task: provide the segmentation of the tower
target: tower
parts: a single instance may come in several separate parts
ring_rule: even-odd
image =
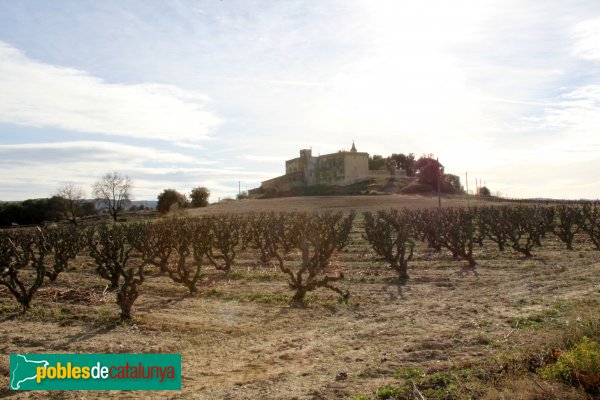
[[[349,151],[353,152],[357,152],[357,150],[355,146],[354,140],[353,139],[351,150]]]

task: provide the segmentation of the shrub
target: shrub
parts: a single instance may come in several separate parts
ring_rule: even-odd
[[[390,385],[378,388],[376,392],[376,400],[390,400],[407,398],[407,397],[411,392],[408,387],[396,387]]]
[[[437,250],[435,251],[440,251],[442,247],[441,241],[440,230],[439,212],[436,210],[426,209],[424,210],[416,210],[411,213],[412,221],[412,225],[415,233],[421,241],[427,242],[428,247]]]
[[[176,230],[177,223],[172,220],[164,220],[153,223],[143,223],[135,224],[129,228],[131,233],[131,229],[138,229],[142,231],[134,235],[130,235],[130,244],[140,253],[143,260],[148,264],[159,268],[161,273],[166,273],[170,257],[172,253],[177,239]]]
[[[567,250],[573,250],[573,246],[572,244],[575,236],[580,230],[583,220],[582,208],[562,204],[555,207],[556,217],[553,232],[566,246]]]
[[[475,276],[479,274],[475,271],[476,263],[473,256],[473,247],[476,236],[474,218],[475,213],[473,209],[446,209],[440,210],[440,223],[441,227],[440,234],[442,245],[452,252],[453,256],[457,256],[467,261],[469,270],[474,272]]]
[[[389,263],[390,268],[398,274],[398,279],[400,283],[405,283],[409,278],[407,269],[408,267],[408,262],[412,259],[415,243],[411,237],[410,220],[410,216],[407,210],[400,211],[396,210],[391,210],[390,212],[380,211],[375,215],[369,212],[363,213],[365,224],[364,222],[365,233],[364,237],[371,245],[376,254]]]
[[[174,189],[165,189],[158,197],[157,209],[161,214],[165,214],[171,211],[182,208],[187,207],[188,201],[185,196]]]
[[[513,249],[523,254],[528,257],[532,256],[531,250],[536,242],[538,230],[535,228],[539,224],[536,220],[536,214],[534,208],[530,207],[521,207],[508,208],[505,216],[504,227],[506,235]]]
[[[206,220],[210,224],[211,230],[210,236],[212,239],[212,243],[206,255],[213,266],[218,270],[228,273],[230,270],[237,253],[243,240],[245,227],[245,223],[241,216],[234,215],[219,215]]]
[[[45,231],[48,245],[53,257],[53,264],[52,269],[47,269],[45,273],[51,282],[54,282],[60,273],[67,269],[69,261],[75,259],[78,253],[82,250],[85,245],[85,239],[83,230],[74,226],[63,228],[52,228]]]
[[[261,213],[250,215],[247,220],[247,227],[244,231],[242,247],[249,247],[260,252],[259,264],[265,266],[274,256],[271,254],[269,246],[270,234],[273,224],[277,217],[274,213]]]
[[[143,283],[145,278],[144,271],[145,263],[140,263],[135,267],[131,267],[124,269],[121,273],[124,279],[117,294],[117,303],[121,309],[121,320],[128,320],[132,318],[131,310],[134,303],[140,293],[139,290],[139,286]]]
[[[600,392],[600,347],[598,343],[584,336],[575,347],[568,351],[560,354],[556,363],[544,367],[539,370],[539,375],[544,379],[557,381],[561,381],[568,384],[581,387],[589,393],[596,394]]]
[[[345,301],[350,294],[332,285],[332,283],[343,278],[343,274],[330,267],[331,257],[336,249],[340,250],[347,246],[352,223],[356,214],[352,212],[346,217],[341,211],[336,213],[310,214],[299,214],[293,223],[297,225],[294,229],[298,234],[298,242],[296,246],[300,251],[302,259],[298,270],[293,272],[290,267],[281,270],[288,274],[290,287],[296,290],[292,299],[292,305],[303,305],[306,293],[321,287],[327,288],[340,294]]]
[[[39,228],[36,229],[9,233],[0,231],[0,284],[6,287],[15,298],[22,306],[22,312],[25,313],[30,307],[31,301],[34,295],[43,283],[46,271],[44,262],[46,254],[48,253],[48,248],[43,231]]]
[[[304,299],[307,292],[315,290],[320,287],[328,288],[340,294],[345,301],[349,297],[349,293],[336,287],[332,283],[343,278],[343,274],[331,267],[330,261],[334,251],[343,249],[348,243],[349,235],[355,215],[354,211],[345,217],[342,212],[312,213],[314,214],[302,213],[283,216],[275,223],[271,233],[271,252],[279,261],[280,270],[288,276],[289,285],[295,292],[292,299],[292,305],[299,306],[304,305]],[[286,266],[282,255],[293,248],[297,248],[301,254],[301,263],[297,266]]]
[[[191,202],[191,206],[195,208],[198,207],[204,207],[208,206],[208,200],[210,196],[210,192],[207,188],[203,187],[197,187],[192,190],[190,194]]]
[[[96,261],[96,271],[103,278],[109,281],[113,290],[117,289],[117,303],[121,309],[121,320],[128,320],[132,318],[131,310],[134,303],[140,294],[139,287],[145,280],[144,269],[147,262],[143,259],[136,264],[131,261],[131,253],[135,248],[135,244],[145,241],[147,231],[144,224],[123,225],[115,224],[113,225],[100,225],[96,228],[90,228],[86,234],[86,238],[90,255]]]
[[[490,189],[485,186],[483,186],[479,188],[478,195],[481,196],[485,197],[489,197],[491,196],[491,192]]]
[[[126,240],[122,225],[111,225],[103,224],[96,227],[91,227],[86,230],[86,241],[89,254],[94,260],[96,264],[96,272],[103,278],[110,282],[110,290],[118,289],[121,275],[125,268],[134,247],[129,245]]]
[[[483,207],[479,209],[478,218],[480,226],[483,226],[483,231],[486,237],[497,244],[499,251],[505,251],[505,246],[509,239],[507,230],[510,228],[507,226],[509,210],[508,207]]]
[[[176,237],[174,248],[174,253],[177,262],[169,264],[166,271],[171,279],[175,282],[180,283],[186,286],[191,294],[197,293],[196,283],[201,276],[201,270],[203,262],[203,258],[209,251],[211,244],[211,226],[207,218],[196,220],[178,221],[175,231]],[[194,261],[188,262],[190,255]]]
[[[591,241],[595,244],[596,249],[600,250],[600,206],[594,205],[588,203],[583,205],[582,212],[582,223],[581,227],[583,231],[587,233]]]

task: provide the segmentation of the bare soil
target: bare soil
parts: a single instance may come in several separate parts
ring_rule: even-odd
[[[116,396],[127,398],[265,399],[340,399],[363,394],[374,397],[377,388],[406,382],[397,372],[411,366],[428,373],[462,370],[481,365],[494,369],[498,380],[475,379],[458,382],[459,393],[469,393],[475,398],[586,398],[583,393],[547,384],[502,380],[503,360],[530,351],[542,351],[556,345],[564,328],[598,309],[600,301],[600,256],[583,237],[578,238],[575,251],[564,251],[562,244],[550,236],[530,260],[510,251],[499,253],[491,242],[476,251],[479,275],[460,275],[463,264],[444,252],[436,253],[419,244],[416,260],[410,264],[408,286],[397,287],[393,274],[384,263],[374,261],[357,223],[350,246],[335,256],[334,263],[343,270],[346,278],[338,284],[352,293],[348,305],[340,302],[336,293],[322,289],[309,295],[308,308],[289,308],[290,293],[284,276],[269,266],[256,266],[257,255],[250,250],[240,254],[229,277],[207,266],[198,296],[188,296],[186,289],[151,270],[134,308],[135,320],[131,323],[118,323],[114,293],[104,293],[106,283],[94,273],[93,265],[87,257],[78,257],[71,271],[61,274],[55,283],[43,287],[34,299],[34,307],[27,316],[15,315],[20,309],[5,290],[0,291],[0,397],[23,398],[97,398]],[[179,392],[8,392],[8,353],[181,353],[183,361],[183,390]],[[354,208],[359,210],[437,204],[437,199],[408,196],[356,196],[345,198],[299,198],[232,202],[193,211],[193,213]],[[462,199],[446,199],[445,204],[461,205]],[[513,397],[517,389],[530,394]]]

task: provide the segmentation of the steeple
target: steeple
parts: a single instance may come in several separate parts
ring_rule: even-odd
[[[354,140],[353,139],[351,150],[349,151],[353,152],[357,152],[357,150],[355,146]]]

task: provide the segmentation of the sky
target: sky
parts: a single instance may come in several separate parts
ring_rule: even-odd
[[[600,3],[596,1],[488,1],[379,1],[131,0],[0,0],[0,201],[52,196],[63,182],[76,182],[91,196],[91,185],[107,172],[118,171],[134,179],[133,199],[152,200],[166,187],[187,193],[197,185],[210,188],[212,202],[258,186],[262,181],[285,173],[285,160],[297,157],[300,148],[311,148],[316,155],[350,148],[353,140],[359,150],[386,156],[393,153],[435,154],[448,172],[459,175],[464,186],[467,171],[471,192],[478,177],[493,192],[509,197],[600,198]]]

